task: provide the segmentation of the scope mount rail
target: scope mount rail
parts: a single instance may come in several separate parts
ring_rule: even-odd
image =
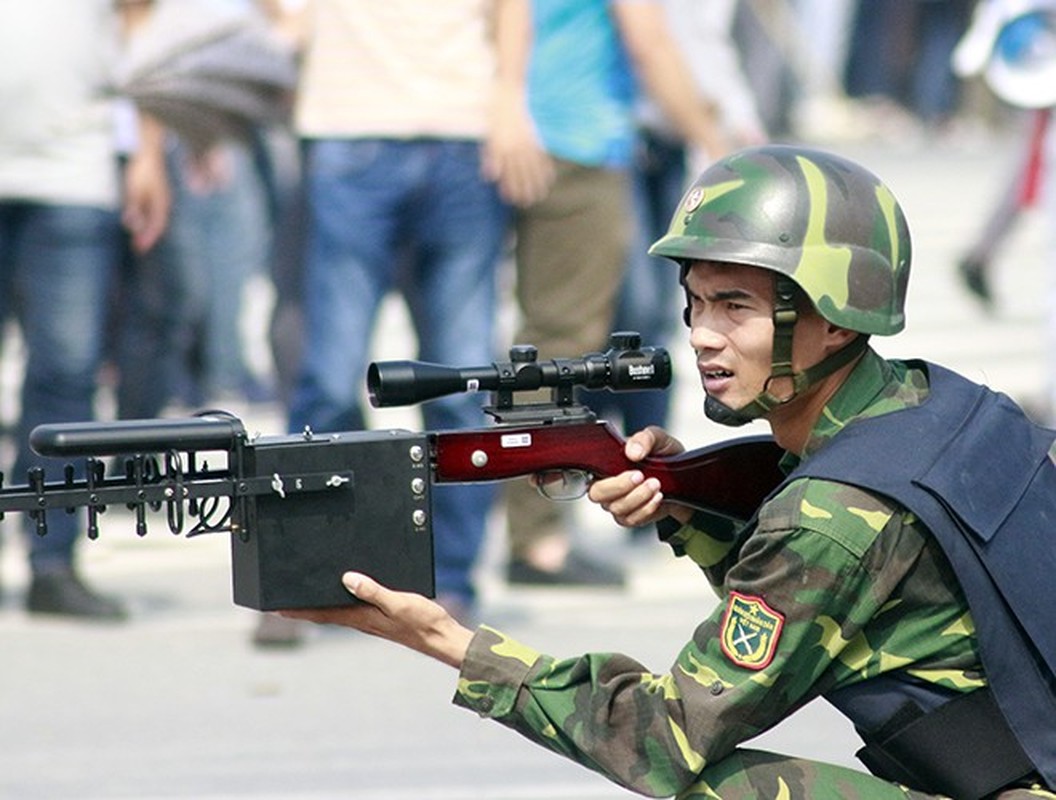
[[[589,420],[595,418],[593,412],[576,401],[575,388],[580,387],[590,390],[631,391],[666,389],[672,380],[671,358],[665,348],[641,347],[641,336],[632,330],[611,333],[608,351],[587,354],[578,358],[557,358],[539,361],[537,348],[531,345],[516,345],[509,350],[509,361],[497,361],[487,366],[461,368],[416,361],[375,362],[368,366],[367,379],[369,400],[374,407],[413,405],[454,393],[491,391],[491,402],[483,410],[501,424],[518,424]],[[550,400],[546,403],[514,403],[515,393],[533,391],[550,387]]]

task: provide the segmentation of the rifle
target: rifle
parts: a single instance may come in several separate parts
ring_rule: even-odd
[[[0,473],[0,518],[8,510],[30,514],[40,535],[46,535],[48,510],[87,508],[87,536],[98,538],[100,513],[122,504],[134,512],[136,534],[147,534],[147,511],[165,512],[168,529],[177,536],[230,531],[234,603],[257,610],[348,605],[355,602],[340,585],[340,572],[352,566],[395,588],[434,595],[430,491],[435,484],[497,481],[543,473],[564,475],[581,496],[590,480],[634,468],[658,479],[667,498],[736,519],[747,519],[782,477],[776,465],[781,451],[768,436],[747,437],[674,456],[630,462],[623,456],[624,439],[613,426],[576,401],[575,388],[616,391],[665,388],[671,382],[671,360],[663,348],[641,348],[638,334],[613,334],[608,352],[540,362],[533,346],[512,347],[509,360],[484,367],[457,368],[412,361],[375,362],[368,368],[367,389],[374,407],[415,404],[456,392],[491,391],[492,403],[483,409],[495,422],[481,429],[417,432],[398,429],[250,437],[238,417],[217,410],[186,418],[47,424],[32,430],[30,445],[40,456],[85,459],[82,472],[67,462],[61,481],[47,481],[43,467],[32,467],[25,486],[4,487]],[[550,402],[514,403],[516,393],[550,388]],[[106,458],[121,457],[117,472],[108,475]],[[543,479],[540,488],[554,499],[553,481]],[[221,463],[210,466],[204,456],[210,454]]]

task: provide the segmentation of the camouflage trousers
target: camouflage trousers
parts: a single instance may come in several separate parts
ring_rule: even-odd
[[[737,749],[729,756],[703,771],[695,784],[678,795],[678,800],[939,800],[940,796],[916,791],[849,768],[757,750]],[[1056,794],[1041,788],[1017,788],[1003,791],[993,796],[994,800],[1027,800],[1031,798],[1056,798]]]

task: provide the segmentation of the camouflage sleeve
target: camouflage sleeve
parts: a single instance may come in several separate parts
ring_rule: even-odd
[[[626,655],[599,653],[561,660],[538,653],[487,627],[479,629],[462,668],[455,702],[511,727],[536,742],[601,773],[620,784],[650,796],[669,796],[690,785],[705,767],[723,758],[739,743],[768,728],[835,683],[830,670],[901,579],[912,556],[908,551],[895,558],[866,557],[881,530],[899,524],[892,510],[867,494],[855,499],[853,512],[839,507],[848,498],[834,496],[831,489],[811,495],[795,483],[761,516],[760,526],[743,545],[738,562],[727,574],[725,600],[696,630],[669,672],[657,675]]]
[[[711,585],[717,589],[722,586],[729,566],[736,561],[740,546],[748,532],[744,521],[707,511],[696,511],[689,522],[664,539],[677,556],[689,558],[701,568]]]

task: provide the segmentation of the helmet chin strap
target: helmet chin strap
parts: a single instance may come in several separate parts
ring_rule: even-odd
[[[733,427],[739,427],[763,416],[775,408],[791,401],[812,385],[857,358],[867,347],[868,337],[860,334],[842,348],[805,370],[794,372],[792,366],[792,352],[793,332],[798,316],[794,303],[794,282],[782,273],[775,274],[775,302],[773,314],[774,330],[771,372],[762,391],[749,403],[736,410],[707,395],[704,405],[705,415],[714,422]],[[776,382],[785,382],[792,391],[780,397],[771,390]]]

